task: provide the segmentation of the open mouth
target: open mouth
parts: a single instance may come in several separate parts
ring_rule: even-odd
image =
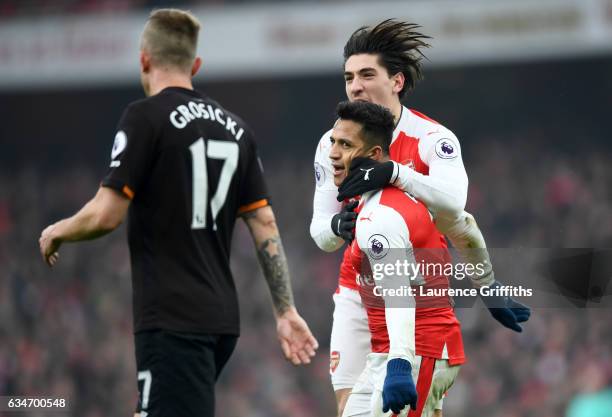
[[[334,177],[336,177],[343,174],[345,170],[344,166],[339,164],[332,164],[333,169],[333,173]]]

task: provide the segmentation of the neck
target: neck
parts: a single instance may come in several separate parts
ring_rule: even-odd
[[[394,122],[397,124],[401,116],[402,110],[402,106],[401,102],[398,100],[391,105],[390,109],[394,118]]]
[[[149,96],[156,95],[164,89],[170,87],[180,87],[193,90],[193,87],[191,77],[182,73],[153,69],[149,76]]]

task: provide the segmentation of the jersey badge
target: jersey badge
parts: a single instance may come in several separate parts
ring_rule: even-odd
[[[111,153],[111,159],[112,161],[110,165],[112,167],[120,166],[120,161],[114,161],[116,157],[120,155],[125,149],[127,145],[127,136],[124,131],[118,131],[115,137],[114,142]]]
[[[334,373],[339,364],[340,360],[340,352],[338,351],[332,351],[330,354],[330,373]]]
[[[321,165],[320,164],[315,162],[314,167],[315,178],[317,187],[321,187],[324,184],[325,180],[325,172]]]
[[[368,251],[370,257],[377,260],[385,257],[389,251],[389,243],[385,236],[380,234],[376,234],[371,236],[368,240]]]
[[[443,138],[438,140],[435,146],[435,151],[437,155],[441,158],[446,159],[452,159],[458,157],[458,151],[457,146],[454,142],[447,138]]]

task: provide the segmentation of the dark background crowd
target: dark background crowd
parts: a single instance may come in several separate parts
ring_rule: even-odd
[[[39,257],[37,239],[44,226],[74,212],[94,194],[108,164],[116,123],[127,103],[142,96],[138,87],[0,92],[0,386],[0,395],[42,396],[68,399],[71,415],[87,417],[131,415],[137,395],[133,354],[130,267],[124,228],[95,242],[63,246],[59,265],[50,271]],[[426,70],[426,78],[404,102],[443,123],[458,135],[471,185],[466,209],[475,215],[490,248],[606,248],[612,245],[612,163],[607,122],[612,104],[612,57],[595,57],[586,59]],[[322,253],[308,236],[314,181],[312,162],[317,141],[332,124],[335,104],[345,97],[341,73],[327,76],[200,83],[196,86],[242,116],[255,129],[272,199],[290,263],[297,306],[322,344],[312,365],[296,369],[283,360],[277,343],[270,301],[245,226],[236,228],[231,261],[241,300],[242,336],[218,386],[217,414],[231,417],[334,416],[335,403],[329,379],[328,346],[340,254]],[[468,360],[444,404],[446,416],[541,417],[608,417],[612,415],[612,332],[610,308],[593,303],[587,308],[546,308],[536,305],[522,335],[514,333],[497,324],[481,305],[457,310],[463,329]],[[502,282],[508,269],[496,271]],[[589,281],[588,273],[574,279]],[[41,411],[21,415],[49,415]]]

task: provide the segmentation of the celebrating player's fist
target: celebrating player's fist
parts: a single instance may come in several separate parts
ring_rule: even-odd
[[[384,383],[382,395],[383,397],[383,412],[387,412],[390,410],[395,414],[399,414],[405,406],[410,405],[412,410],[416,410],[417,406],[417,397],[416,388],[411,375],[412,369],[410,363],[406,360],[397,358],[390,360],[387,364],[387,372]]]

